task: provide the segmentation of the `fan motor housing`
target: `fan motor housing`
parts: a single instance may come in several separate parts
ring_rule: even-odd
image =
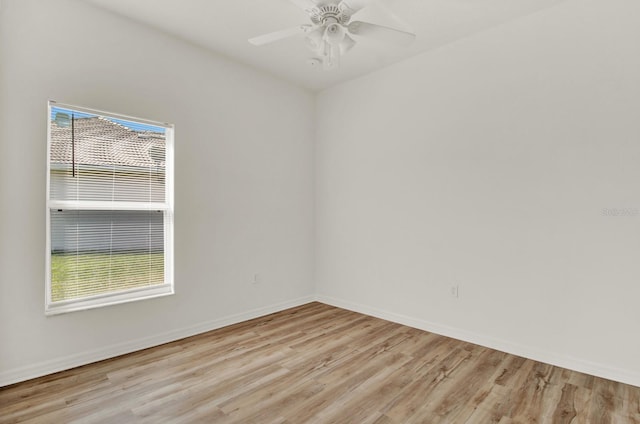
[[[334,3],[329,5],[324,5],[310,10],[310,17],[312,22],[317,25],[324,25],[328,19],[334,19],[338,24],[346,25],[349,21],[351,19],[351,15]]]

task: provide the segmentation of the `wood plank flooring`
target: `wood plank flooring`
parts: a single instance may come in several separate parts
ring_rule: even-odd
[[[380,424],[409,423],[494,423],[501,424],[530,423],[640,423],[640,388],[574,372],[319,303],[306,305],[171,343],[6,387],[0,389],[0,423],[197,423],[363,423]]]

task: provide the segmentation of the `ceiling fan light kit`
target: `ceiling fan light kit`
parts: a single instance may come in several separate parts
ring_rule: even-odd
[[[400,45],[410,44],[415,38],[415,34],[397,29],[362,21],[351,21],[351,16],[369,4],[369,0],[332,0],[315,2],[311,0],[289,0],[309,14],[311,24],[304,24],[291,28],[270,33],[249,39],[250,44],[260,46],[298,35],[305,34],[306,44],[317,57],[306,62],[311,66],[316,67],[320,62],[325,70],[336,69],[339,65],[341,56],[350,51],[358,43],[351,35],[358,37],[364,37],[383,42]]]

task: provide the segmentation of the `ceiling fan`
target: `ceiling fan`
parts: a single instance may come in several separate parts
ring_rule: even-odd
[[[325,70],[336,68],[339,64],[340,56],[345,54],[355,46],[356,40],[350,35],[365,37],[389,43],[403,45],[410,44],[415,38],[415,34],[397,29],[367,22],[351,20],[352,15],[369,5],[371,0],[289,0],[309,14],[311,24],[305,24],[255,37],[248,40],[253,45],[260,46],[305,33],[307,46],[320,58],[310,60],[312,65],[322,63]]]

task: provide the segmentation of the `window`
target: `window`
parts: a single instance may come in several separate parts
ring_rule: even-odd
[[[173,125],[111,114],[49,101],[47,193],[47,255],[46,314],[54,314],[173,294],[173,223]]]

